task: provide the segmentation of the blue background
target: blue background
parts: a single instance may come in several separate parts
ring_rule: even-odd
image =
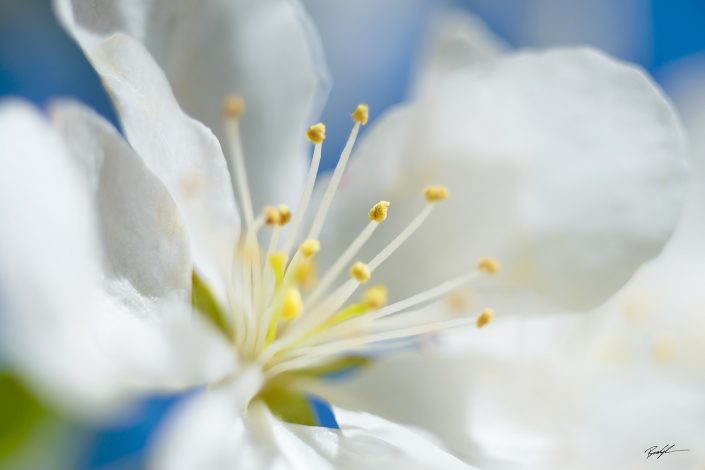
[[[618,57],[638,63],[660,81],[664,81],[670,67],[681,59],[705,52],[705,0],[482,0],[472,1],[376,0],[377,8],[362,8],[355,2],[311,1],[307,4],[316,6],[314,17],[321,31],[335,86],[322,116],[329,128],[328,148],[331,156],[324,159],[324,166],[329,167],[335,163],[335,149],[341,147],[349,129],[348,113],[359,100],[369,102],[375,117],[387,107],[403,100],[416,57],[433,10],[448,5],[473,11],[510,45],[516,47],[539,45],[588,43],[600,46]],[[116,123],[114,112],[96,76],[77,47],[57,25],[47,0],[0,0],[0,96],[21,96],[40,105],[57,96],[71,96],[88,104]],[[155,397],[140,404],[131,418],[89,431],[88,445],[81,458],[80,469],[102,469],[137,468],[161,419],[179,398]],[[369,67],[369,62],[382,63],[385,67]],[[358,42],[360,31],[364,31],[364,40]],[[325,407],[318,407],[319,412],[326,414]]]

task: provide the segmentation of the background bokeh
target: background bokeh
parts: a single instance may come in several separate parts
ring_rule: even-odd
[[[331,168],[349,130],[349,113],[360,100],[370,103],[373,118],[405,97],[426,32],[436,12],[448,8],[463,9],[478,14],[510,47],[523,47],[590,44],[619,58],[637,63],[650,72],[669,94],[682,100],[684,88],[705,77],[705,0],[350,0],[346,1],[302,0],[319,28],[333,79],[333,87],[322,118],[328,125],[327,153],[322,167]],[[0,97],[21,96],[41,106],[58,96],[78,98],[117,124],[114,112],[96,76],[78,49],[56,23],[48,0],[0,0]],[[159,422],[179,397],[154,397],[136,405],[130,413],[100,429],[77,429],[87,443],[77,458],[81,469],[140,469],[140,462]]]

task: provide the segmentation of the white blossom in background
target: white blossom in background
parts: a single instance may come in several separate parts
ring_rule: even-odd
[[[357,134],[369,118],[366,105],[355,107],[350,138],[331,177],[313,194],[326,126],[306,123],[318,103],[324,80],[315,35],[298,4],[287,1],[97,3],[63,0],[55,2],[61,20],[82,47],[114,100],[127,141],[99,117],[76,103],[56,103],[50,111],[53,128],[28,106],[10,102],[3,111],[2,142],[27,158],[2,160],[8,196],[0,212],[17,223],[3,237],[2,266],[20,266],[18,278],[2,270],[3,289],[10,291],[7,330],[17,334],[11,345],[18,364],[49,397],[61,390],[69,403],[74,387],[82,387],[90,398],[206,383],[207,387],[170,418],[151,464],[157,469],[228,468],[471,468],[445,449],[471,460],[492,452],[470,446],[463,413],[469,401],[464,379],[474,371],[474,363],[440,358],[433,370],[417,374],[429,357],[413,354],[406,367],[384,373],[387,380],[402,377],[409,382],[381,389],[382,380],[374,380],[376,357],[452,327],[477,326],[478,338],[493,328],[494,310],[456,299],[469,286],[502,315],[560,305],[583,309],[595,306],[621,286],[642,262],[657,254],[674,226],[683,194],[685,144],[680,126],[668,103],[641,72],[588,49],[520,52],[503,57],[472,45],[473,59],[456,61],[457,51],[437,41],[417,98],[381,118],[351,158]],[[305,396],[314,391],[330,396],[340,430],[316,427]],[[360,363],[352,402],[347,389],[329,391],[320,376]],[[314,150],[309,165],[301,153],[305,129]],[[342,403],[357,406],[369,396],[361,411],[347,411]],[[453,370],[455,385],[436,379]],[[35,188],[57,193],[48,203]],[[39,290],[27,287],[26,279],[38,279]],[[216,328],[200,328],[202,316]]]

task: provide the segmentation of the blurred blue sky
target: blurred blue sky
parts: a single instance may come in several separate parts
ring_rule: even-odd
[[[639,63],[661,81],[665,72],[681,59],[705,52],[705,0],[386,0],[359,0],[344,2],[325,0],[303,0],[320,29],[335,85],[322,118],[328,125],[327,155],[323,164],[328,167],[335,163],[337,154],[349,130],[349,112],[357,102],[367,101],[376,117],[386,108],[403,100],[417,53],[434,10],[444,7],[453,7],[474,12],[487,22],[493,31],[514,47],[578,44],[593,44],[618,57]],[[72,96],[84,102],[115,122],[113,110],[96,76],[77,47],[61,30],[54,19],[48,0],[0,0],[0,96],[22,96],[40,105],[57,96]],[[110,425],[94,432],[82,468],[103,469],[135,468],[150,438],[151,430],[172,403],[170,399],[154,399],[141,406],[142,413],[132,422]]]

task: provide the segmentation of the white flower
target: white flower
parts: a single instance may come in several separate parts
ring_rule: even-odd
[[[255,468],[468,467],[417,433],[373,416],[335,409],[341,431],[281,423],[271,415],[299,423],[313,422],[303,394],[316,388],[320,374],[358,361],[352,353],[375,353],[405,345],[423,334],[463,325],[483,326],[493,319],[489,308],[476,317],[448,317],[413,310],[498,270],[497,261],[487,257],[468,273],[466,265],[490,252],[500,254],[508,268],[507,283],[494,285],[502,297],[517,301],[514,292],[582,307],[593,305],[617,288],[640,262],[656,253],[669,234],[680,203],[683,147],[681,131],[670,107],[642,74],[587,50],[528,53],[490,61],[476,70],[442,77],[416,101],[382,119],[361,147],[344,182],[343,173],[360,127],[367,122],[367,107],[357,107],[350,139],[325,189],[312,200],[318,204],[310,224],[305,219],[320,159],[325,128],[314,124],[307,133],[315,151],[306,176],[298,138],[315,100],[318,80],[309,34],[294,3],[283,1],[92,5],[66,1],[56,2],[62,19],[87,53],[114,100],[130,147],[102,120],[78,105],[57,104],[50,115],[76,161],[70,162],[50,130],[31,110],[8,110],[8,122],[29,122],[27,128],[49,142],[39,149],[13,131],[2,136],[31,157],[9,166],[7,174],[21,196],[43,153],[56,156],[64,180],[51,181],[53,168],[40,168],[44,186],[70,192],[47,207],[17,204],[3,206],[3,217],[27,212],[46,224],[51,239],[72,249],[47,264],[44,255],[29,263],[29,276],[43,276],[51,309],[46,313],[26,289],[10,283],[12,314],[27,315],[24,349],[34,346],[38,311],[67,329],[55,351],[31,351],[34,377],[44,380],[42,363],[50,353],[72,365],[79,376],[108,363],[106,386],[140,385],[146,387],[209,382],[209,390],[176,416],[155,457],[156,468],[220,468],[237,465]],[[191,302],[216,325],[224,337],[207,341],[214,351],[176,347],[192,361],[202,361],[211,374],[184,377],[179,356],[167,354],[184,335],[164,336],[152,325],[169,322]],[[27,251],[46,255],[45,238],[23,240],[35,220],[19,220],[3,252],[3,266],[27,262]],[[143,354],[134,346],[153,342],[166,345],[158,351],[166,360],[133,379]],[[305,291],[317,251],[333,257],[310,292]],[[414,386],[385,390],[388,400],[403,402],[429,381],[417,376]],[[385,307],[386,288],[373,285],[359,300],[349,300],[370,277],[384,281],[397,301]],[[67,267],[77,270],[79,292],[58,282]],[[94,323],[109,339],[82,330],[95,311],[110,313]],[[58,215],[76,204],[80,223],[68,224]],[[225,115],[215,113],[228,92],[244,94],[250,109],[238,98],[225,99]],[[59,368],[54,383],[69,390],[76,381],[66,381]],[[303,187],[293,214],[283,205]],[[221,139],[183,112],[178,104],[210,126]],[[433,208],[449,194],[441,182],[454,193],[445,207]],[[84,201],[91,190],[98,218]],[[96,302],[80,307],[87,291]],[[271,230],[268,243],[259,239],[261,230]],[[232,187],[237,190],[241,215],[236,210]],[[228,148],[229,173],[220,143]],[[337,281],[348,266],[350,279]],[[231,354],[222,358],[224,338]],[[217,93],[198,97],[199,89]]]

